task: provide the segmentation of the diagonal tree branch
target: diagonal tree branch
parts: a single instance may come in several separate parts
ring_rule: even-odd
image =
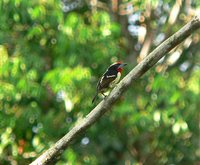
[[[68,146],[70,142],[78,136],[81,132],[86,131],[87,128],[91,126],[106,112],[110,109],[119,98],[128,88],[134,81],[140,77],[147,71],[163,57],[171,50],[185,39],[190,35],[196,30],[200,28],[200,15],[197,15],[188,23],[177,32],[166,40],[152,52],[142,61],[124,77],[122,81],[118,84],[116,88],[114,88],[108,97],[104,100],[99,103],[84,119],[76,124],[67,134],[58,141],[49,149],[34,161],[30,164],[33,165],[44,165],[52,163],[56,161],[57,157],[61,155],[63,152]]]

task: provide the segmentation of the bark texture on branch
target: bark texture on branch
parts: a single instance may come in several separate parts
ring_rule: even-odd
[[[190,35],[196,30],[200,28],[200,15],[198,15],[193,18],[193,19],[177,32],[162,43],[143,60],[133,69],[129,72],[117,86],[117,87],[113,89],[109,96],[98,104],[84,119],[76,124],[67,134],[54,144],[51,148],[46,151],[34,161],[30,164],[33,165],[42,165],[51,164],[56,161],[57,157],[61,155],[63,152],[68,146],[71,141],[77,137],[80,133],[84,131],[93,124],[106,112],[110,109],[123,93],[134,81],[134,80],[139,78],[155,64],[164,56],[171,50],[185,39]]]

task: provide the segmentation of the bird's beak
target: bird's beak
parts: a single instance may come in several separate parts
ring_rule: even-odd
[[[128,64],[124,63],[122,64],[120,64],[118,68],[122,68]]]

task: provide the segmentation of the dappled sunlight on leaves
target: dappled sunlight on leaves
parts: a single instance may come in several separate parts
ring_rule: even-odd
[[[2,0],[0,4],[0,109],[0,164],[28,164],[32,161],[64,135],[74,126],[75,122],[79,124],[95,105],[91,104],[92,98],[96,91],[96,85],[100,77],[111,63],[118,61],[123,61],[128,63],[127,67],[122,74],[122,78],[143,58],[163,41],[189,21],[195,13],[199,12],[200,3],[196,1],[189,3],[189,1],[148,1],[144,0],[128,1],[81,1],[77,0],[67,1],[37,0],[33,1],[17,0]],[[199,142],[199,123],[200,91],[199,44],[200,34],[198,30],[173,50],[145,75],[134,83],[128,90],[116,103],[111,113],[109,112],[80,137],[74,140],[58,161],[57,165],[70,164],[177,164],[198,164],[200,155]],[[98,102],[103,99],[99,97]]]

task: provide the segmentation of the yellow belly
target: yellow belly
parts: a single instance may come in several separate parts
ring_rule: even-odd
[[[116,78],[113,82],[111,82],[109,86],[110,88],[114,88],[119,81],[121,76],[121,73],[119,71]]]

